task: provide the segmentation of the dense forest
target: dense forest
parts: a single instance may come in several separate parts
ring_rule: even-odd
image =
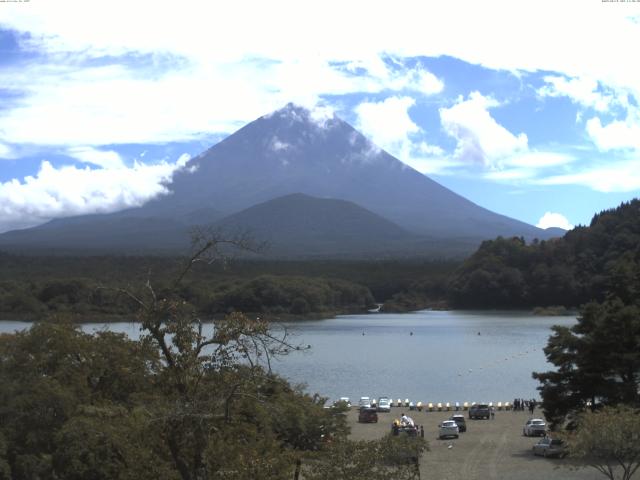
[[[499,238],[486,242],[459,268],[450,281],[448,291],[451,305],[461,308],[477,307],[484,308],[527,308],[539,306],[562,305],[568,307],[577,307],[590,301],[601,302],[612,295],[628,303],[640,293],[640,200],[633,200],[618,207],[595,215],[588,227],[580,226],[570,231],[562,238],[545,241],[537,241],[527,244],[520,238]]]
[[[195,265],[192,274],[181,287],[183,295],[205,316],[220,316],[235,310],[276,318],[329,316],[339,313],[362,312],[374,307],[376,302],[386,302],[389,310],[406,311],[443,302],[448,277],[460,263],[455,262],[395,260],[370,261],[275,261],[237,259]],[[98,256],[94,257],[44,256],[23,256],[0,253],[0,317],[8,319],[41,319],[51,315],[65,314],[83,321],[98,320],[133,316],[136,306],[121,290],[124,286],[145,283],[148,279],[160,290],[169,286],[184,259],[171,257]]]

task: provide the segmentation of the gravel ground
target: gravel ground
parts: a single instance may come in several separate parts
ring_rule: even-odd
[[[361,424],[357,423],[358,413],[355,407],[348,414],[348,420],[351,427],[351,438],[361,440],[369,440],[382,437],[389,432],[392,421],[404,412],[411,416],[418,425],[423,425],[430,450],[423,455],[420,469],[423,479],[454,480],[496,479],[515,480],[543,480],[604,479],[602,475],[590,467],[577,465],[570,459],[548,459],[532,455],[532,447],[539,439],[522,436],[522,428],[527,419],[532,417],[528,412],[496,411],[494,420],[469,420],[467,412],[463,412],[467,418],[467,432],[461,433],[459,439],[438,440],[438,423],[447,419],[453,412],[421,412],[393,407],[391,413],[379,413],[379,422],[375,424]],[[536,410],[534,417],[541,417],[541,410]]]

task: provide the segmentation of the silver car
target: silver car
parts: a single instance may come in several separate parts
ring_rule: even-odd
[[[546,436],[546,424],[544,420],[540,419],[533,418],[528,420],[523,428],[523,436]]]
[[[377,410],[380,412],[390,412],[391,410],[391,402],[389,398],[387,397],[381,397],[378,399],[377,406]]]
[[[533,455],[541,455],[545,457],[563,457],[567,455],[566,447],[563,440],[550,438],[551,437],[546,437],[537,442],[533,447]]]
[[[456,422],[452,420],[447,420],[440,423],[439,428],[439,439],[441,439],[449,437],[453,437],[458,438],[459,436],[459,428]]]

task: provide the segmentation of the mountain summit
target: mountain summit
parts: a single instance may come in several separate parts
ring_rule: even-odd
[[[301,193],[317,197],[348,200],[387,218],[408,230],[434,237],[482,239],[514,235],[545,238],[544,231],[522,222],[486,210],[440,185],[379,148],[350,125],[336,117],[315,118],[309,110],[289,104],[284,108],[255,120],[189,162],[186,169],[176,174],[169,188],[175,193],[158,201],[168,207],[175,205],[208,205],[228,214],[286,194]]]
[[[139,249],[142,243],[152,249],[176,247],[189,225],[216,223],[239,225],[239,218],[247,221],[246,228],[258,227],[255,211],[240,216],[241,211],[263,203],[261,216],[274,207],[283,208],[283,202],[268,203],[272,200],[298,193],[319,199],[347,200],[358,215],[357,226],[363,232],[378,231],[385,220],[395,236],[393,245],[399,245],[399,231],[407,234],[407,242],[415,247],[417,234],[440,244],[454,242],[466,245],[465,250],[470,251],[482,240],[502,235],[546,238],[550,234],[533,226],[489,211],[456,194],[408,166],[378,147],[347,123],[334,116],[318,116],[306,109],[289,104],[283,108],[255,120],[188,162],[185,168],[177,172],[167,186],[171,193],[154,200],[141,207],[107,215],[94,215],[57,220],[36,228],[0,235],[0,245],[21,243],[22,236],[33,246],[61,246],[60,241],[51,243],[52,238],[69,239],[70,228],[101,232],[95,244],[84,234],[85,240],[90,245],[109,243],[104,227],[109,224],[119,245],[126,250],[127,236],[131,236],[130,244]],[[329,225],[346,218],[336,213],[346,205],[335,202],[320,204],[305,197],[287,197],[287,205],[297,198],[310,207],[309,213],[322,212],[323,232],[336,232],[335,245],[340,243],[339,232],[345,224]],[[144,234],[144,225],[153,225],[154,232],[163,231],[164,235]],[[356,247],[357,235],[350,235],[350,250]],[[117,224],[127,224],[128,233],[118,232]],[[305,242],[302,235],[298,250],[305,251]],[[297,228],[289,221],[286,228],[292,232]],[[308,254],[316,253],[310,242]],[[299,229],[308,223],[301,220]],[[235,214],[232,221],[224,218]],[[331,255],[325,248],[321,253]],[[328,214],[334,208],[336,215]]]

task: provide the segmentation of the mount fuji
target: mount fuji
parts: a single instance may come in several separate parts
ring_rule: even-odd
[[[564,232],[556,229],[547,231],[482,208],[425,176],[378,147],[347,123],[334,116],[318,118],[309,110],[291,104],[255,120],[188,162],[166,186],[170,193],[151,200],[143,206],[109,214],[98,214],[56,219],[37,227],[0,234],[0,249],[25,251],[40,250],[74,252],[171,252],[185,249],[189,243],[189,229],[197,225],[215,225],[224,229],[240,228],[252,232],[258,240],[267,239],[275,256],[324,256],[417,255],[440,256],[462,255],[473,251],[481,241],[501,235],[545,239]]]

